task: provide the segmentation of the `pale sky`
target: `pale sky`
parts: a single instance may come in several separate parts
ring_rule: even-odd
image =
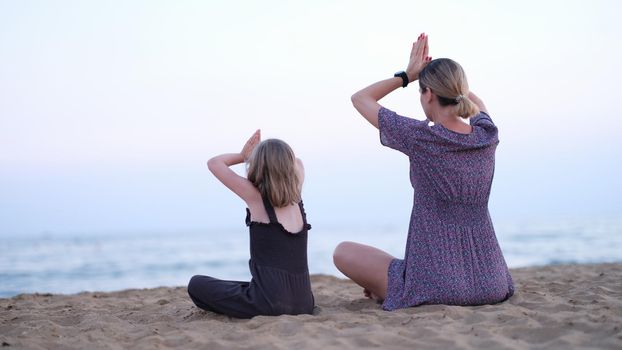
[[[501,132],[490,207],[494,222],[512,221],[615,218],[622,214],[622,122],[616,107],[621,94],[622,26],[618,19],[622,9],[619,1],[399,1],[218,1],[0,1],[0,236],[47,231],[166,230],[243,226],[244,204],[214,179],[205,166],[206,159],[220,153],[239,151],[249,135],[259,127],[265,136],[285,139],[305,162],[307,174],[304,196],[310,218],[321,226],[364,225],[406,227],[412,198],[406,157],[379,144],[377,131],[353,110],[349,98],[354,91],[405,68],[411,44],[422,31],[429,34],[432,57],[450,57],[464,66],[472,89],[484,100]],[[404,115],[423,119],[416,86],[395,92],[380,103]]]

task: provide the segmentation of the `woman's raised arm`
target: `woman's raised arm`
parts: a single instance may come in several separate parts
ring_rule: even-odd
[[[470,100],[478,106],[479,110],[487,114],[488,114],[488,112],[482,100],[476,95],[472,92],[470,90],[468,97]]]
[[[378,113],[381,107],[378,101],[391,92],[402,86],[402,79],[399,77],[394,77],[389,79],[383,80],[373,84],[355,93],[351,98],[354,107],[365,119],[375,127],[378,128]]]
[[[402,86],[402,78],[398,77],[394,77],[389,79],[383,80],[373,84],[355,93],[351,98],[352,103],[359,113],[374,126],[378,129],[378,113],[381,105],[377,102],[391,92]],[[418,79],[418,75],[431,59],[428,55],[428,36],[422,33],[412,47],[409,63],[405,72],[410,83]]]

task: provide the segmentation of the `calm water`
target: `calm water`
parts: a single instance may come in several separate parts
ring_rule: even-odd
[[[242,227],[236,230],[158,233],[70,234],[45,234],[23,237],[0,237],[0,297],[8,297],[21,293],[41,292],[62,293],[74,293],[82,291],[107,291],[135,288],[185,285],[193,274],[206,274],[225,279],[249,280],[248,266],[248,231]],[[496,225],[497,235],[509,266],[514,267],[568,263],[588,263],[622,261],[622,223],[605,223],[538,225]],[[332,251],[339,241],[350,240],[377,246],[398,257],[402,257],[406,238],[405,231],[396,229],[330,230],[315,225],[309,237],[308,249],[310,272],[342,276],[332,265]]]

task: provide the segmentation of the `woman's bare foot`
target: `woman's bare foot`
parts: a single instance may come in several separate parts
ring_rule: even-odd
[[[382,303],[383,301],[383,300],[374,294],[370,291],[368,289],[364,288],[364,294],[367,298],[375,300],[378,303]]]

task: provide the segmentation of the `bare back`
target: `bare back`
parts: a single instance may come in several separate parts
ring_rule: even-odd
[[[297,233],[301,231],[304,225],[302,215],[298,204],[291,204],[285,207],[274,207],[278,222],[290,233]],[[251,215],[251,221],[266,223],[270,222],[268,214],[263,204],[259,191],[258,190],[255,197],[251,200],[247,202]]]

